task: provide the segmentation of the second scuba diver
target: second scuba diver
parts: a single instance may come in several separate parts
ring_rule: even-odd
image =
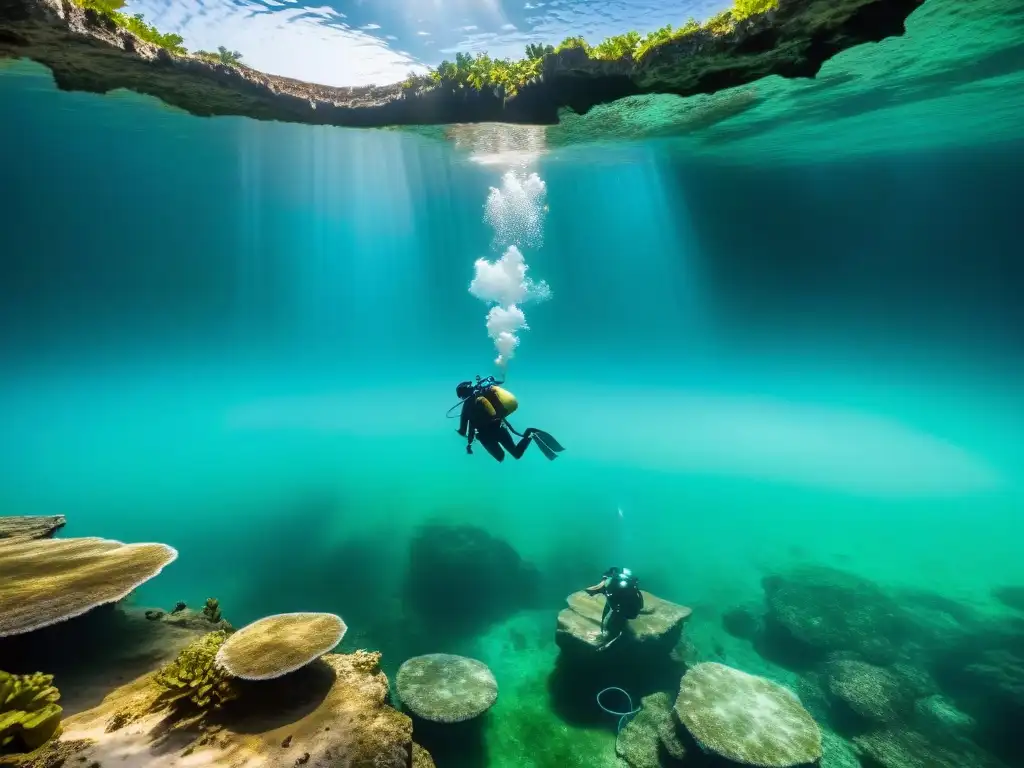
[[[622,636],[628,621],[638,617],[644,606],[643,594],[638,586],[638,578],[627,568],[612,567],[607,570],[599,583],[585,590],[588,595],[604,594],[606,601],[601,622],[602,634],[606,637],[605,642],[596,650],[604,651]]]
[[[508,423],[507,417],[519,407],[515,396],[500,386],[503,382],[496,382],[493,376],[482,380],[478,375],[475,384],[469,381],[460,382],[455,389],[462,406],[458,434],[467,438],[466,453],[472,454],[472,445],[475,439],[499,462],[504,461],[506,449],[514,459],[519,459],[531,442],[537,443],[538,449],[550,460],[557,458],[557,454],[565,449],[549,434],[534,428],[528,428],[521,435]],[[521,438],[518,442],[513,439],[513,433]]]

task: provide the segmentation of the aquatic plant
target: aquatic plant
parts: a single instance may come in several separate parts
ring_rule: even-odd
[[[340,643],[347,630],[345,622],[337,615],[326,613],[289,613],[266,617],[250,624],[231,635],[218,650],[215,661],[230,675],[247,680],[267,680],[283,676],[308,664],[331,650]]]
[[[690,18],[680,29],[668,25],[646,35],[633,31],[610,37],[593,46],[582,36],[569,36],[556,46],[532,44],[526,47],[525,58],[518,60],[491,58],[486,52],[475,54],[457,53],[454,62],[446,60],[424,75],[412,74],[401,84],[405,89],[413,91],[438,85],[459,89],[470,88],[481,90],[487,88],[503,93],[506,98],[513,97],[523,86],[542,75],[544,59],[570,49],[581,49],[589,58],[605,61],[640,61],[654,49],[701,31],[714,35],[728,34],[734,29],[736,22],[778,7],[778,0],[734,0],[733,7],[710,18],[702,25]]]
[[[0,671],[0,755],[5,754],[32,752],[40,748],[56,735],[60,727],[62,708],[56,703],[60,697],[59,690],[52,685],[53,676],[40,673],[29,675],[13,675]]]
[[[194,51],[194,56],[227,65],[239,65],[243,56],[242,52],[232,51],[223,46],[219,46],[217,52],[212,52],[201,50]]]
[[[157,700],[157,704],[191,708],[203,712],[217,708],[238,696],[230,676],[216,662],[216,656],[229,634],[224,631],[217,631],[203,636],[185,647],[176,658],[156,674],[155,681],[164,690]]]
[[[175,549],[160,543],[130,544],[90,537],[65,539],[0,539],[0,605],[5,606],[0,616],[0,637],[26,633],[81,615],[99,606],[119,601],[141,584],[156,576],[178,556]]]
[[[207,599],[202,612],[204,617],[211,622],[215,623],[221,620],[222,616],[219,606],[219,601],[215,598],[212,597]]]

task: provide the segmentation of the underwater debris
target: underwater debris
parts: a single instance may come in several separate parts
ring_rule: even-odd
[[[97,538],[75,538],[71,539],[0,539],[0,603],[5,607],[0,616],[0,637],[30,632],[83,614],[98,606],[121,600],[138,586],[159,574],[161,570],[176,559],[177,551],[167,545],[155,543],[128,544]]]
[[[283,676],[304,666],[330,651],[340,643],[348,628],[339,616],[327,613],[287,613],[263,618],[244,627],[233,634],[221,645],[216,657],[217,663],[233,676],[248,680],[267,680]]]
[[[0,539],[17,538],[39,539],[52,537],[57,530],[65,526],[66,520],[62,514],[54,516],[18,516],[0,517]]]
[[[674,707],[675,714],[691,736],[704,750],[736,762],[757,766],[787,767],[813,763],[822,757],[822,738],[818,725],[790,690],[765,678],[749,674],[715,662],[703,662],[691,668],[683,678]]]
[[[217,655],[229,634],[224,631],[216,631],[196,640],[181,651],[176,659],[158,672],[154,680],[166,690],[159,700],[159,704],[180,707],[187,704],[190,708],[203,713],[219,708],[238,696],[231,678],[216,662]]]
[[[403,704],[418,717],[436,723],[457,723],[474,719],[490,709],[498,697],[498,685],[489,668],[478,660],[447,654],[430,654],[411,658],[402,664],[396,678],[397,693]]]
[[[29,675],[13,675],[0,671],[0,755],[32,753],[41,748],[57,734],[60,728],[62,707],[56,703],[60,697],[59,691],[52,685],[53,676],[40,673]]]

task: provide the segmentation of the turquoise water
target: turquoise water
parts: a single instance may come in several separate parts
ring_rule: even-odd
[[[1024,167],[1022,136],[979,140],[974,122],[957,149],[844,154],[859,134],[837,127],[827,138],[838,150],[798,162],[738,163],[659,142],[527,157],[400,132],[361,132],[184,116],[138,96],[57,93],[42,68],[21,62],[0,70],[4,188],[0,282],[0,514],[67,514],[66,535],[167,542],[180,552],[177,562],[137,591],[138,603],[166,606],[216,595],[236,626],[280,610],[327,610],[349,618],[346,646],[412,652],[385,629],[398,610],[408,542],[426,520],[475,524],[504,539],[539,569],[550,606],[517,618],[529,648],[513,664],[506,625],[458,642],[511,682],[499,705],[508,716],[544,717],[532,686],[554,659],[553,618],[563,595],[588,584],[611,563],[630,563],[657,594],[693,607],[698,637],[735,605],[761,598],[761,577],[800,561],[836,565],[889,586],[923,588],[994,611],[991,588],[1024,581],[1024,398],[1024,312],[1020,300],[1019,213]],[[480,448],[470,457],[446,416],[457,381],[494,372],[495,349],[484,325],[489,305],[469,293],[475,259],[500,257],[494,224],[515,230],[524,215],[536,224],[534,237],[519,239],[532,278],[550,285],[550,299],[523,304],[528,324],[508,368],[508,386],[521,402],[514,424],[548,429],[567,449],[555,463],[530,449],[521,461],[493,462]],[[515,764],[515,735],[493,734],[492,764]],[[920,122],[893,120],[884,128],[896,146],[911,145]],[[532,172],[545,184],[545,194],[514,202]],[[598,729],[572,735],[607,750],[614,733]],[[498,219],[484,216],[492,187]]]

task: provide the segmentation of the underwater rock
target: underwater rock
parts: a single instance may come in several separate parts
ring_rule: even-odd
[[[815,566],[802,568],[782,575],[773,575],[762,580],[768,607],[768,619],[783,630],[809,654],[817,653],[821,656],[833,651],[852,651],[874,664],[887,665],[897,660],[898,652],[894,642],[906,627],[906,620],[899,604],[873,583],[858,576],[832,568]]]
[[[1024,611],[1024,586],[1004,586],[992,590],[992,595],[998,600],[1006,606],[1019,611]],[[0,531],[0,536],[2,536],[2,531]]]
[[[539,593],[540,575],[534,567],[524,561],[510,544],[475,526],[431,524],[420,528],[410,544],[408,566],[404,591],[409,605],[425,624],[432,625],[445,632],[474,632],[490,622],[500,620],[522,609],[534,607]]]
[[[429,752],[421,746],[414,742],[412,745],[412,753],[411,768],[436,768],[435,763]]]
[[[631,768],[658,768],[681,762],[685,756],[685,748],[676,735],[672,712],[672,701],[669,695],[663,692],[650,695],[642,699],[639,712],[629,720],[618,734],[616,741],[616,753],[628,763]]]
[[[856,714],[869,720],[883,723],[898,720],[912,708],[913,700],[901,683],[899,678],[887,670],[864,662],[846,660],[831,662],[826,666],[827,689],[831,695],[844,703]]]
[[[895,727],[856,736],[853,740],[857,752],[867,764],[881,768],[1004,768],[999,761],[967,740],[936,741],[913,731]]]
[[[89,739],[95,742],[81,753],[82,764],[116,765],[125,768],[171,768],[185,764],[195,768],[231,765],[235,768],[275,768],[300,764],[315,768],[345,765],[372,765],[379,768],[407,768],[417,753],[412,744],[412,720],[388,705],[388,681],[379,668],[379,654],[357,652],[353,654],[329,654],[290,675],[265,682],[238,681],[239,697],[202,722],[170,722],[167,710],[156,710],[162,690],[151,673],[112,692],[99,706],[65,720],[62,741]],[[430,766],[429,757],[420,753],[419,764]]]
[[[412,658],[402,664],[396,678],[396,688],[403,705],[419,718],[436,723],[461,723],[478,717],[492,707],[498,696],[498,685],[489,668],[481,662],[473,659],[447,654],[432,654]]]
[[[246,626],[229,636],[220,647],[215,661],[233,676],[248,680],[267,680],[283,676],[308,664],[336,647],[342,640],[348,627],[340,617],[329,613],[287,613],[263,618]]]
[[[737,638],[751,640],[758,636],[763,630],[763,619],[753,607],[738,607],[725,612],[722,617],[722,623],[727,632]]]
[[[66,520],[62,514],[54,516],[20,516],[0,517],[0,539],[15,538],[39,539],[52,537],[57,530],[65,526]]]
[[[746,765],[788,767],[815,763],[822,757],[822,741],[820,729],[792,691],[765,678],[749,674],[715,662],[705,662],[692,667],[683,678],[674,707],[675,714],[682,725],[703,751]]]
[[[59,89],[105,93],[121,88],[153,96],[198,116],[235,115],[264,120],[356,127],[452,124],[486,122],[556,125],[560,109],[568,108],[582,114],[599,104],[638,94],[665,93],[683,96],[729,89],[773,74],[788,78],[816,76],[824,62],[845,49],[905,33],[905,19],[925,0],[781,0],[777,9],[742,20],[723,34],[705,30],[653,47],[642,59],[610,61],[590,58],[582,49],[570,48],[545,56],[539,77],[524,85],[514,97],[506,99],[503,92],[441,86],[412,91],[400,85],[335,88],[268,74],[240,65],[228,65],[189,55],[179,55],[146,42],[93,11],[59,0],[8,0],[0,6],[0,57],[29,58],[50,68]]]
[[[184,603],[180,603],[170,612],[165,612],[159,609],[146,611],[147,619],[164,623],[171,626],[202,632],[220,631],[233,632],[235,628],[222,616],[213,622],[205,611],[197,611],[187,608]]]
[[[128,544],[96,538],[74,538],[70,539],[0,539],[0,604],[5,608],[0,615],[0,637],[30,632],[82,615],[96,607],[121,600],[141,584],[156,576],[178,556],[176,550],[164,544]]]
[[[862,764],[858,757],[854,748],[850,743],[835,733],[825,728],[821,728],[823,753],[820,763],[820,768],[862,768]]]
[[[956,734],[967,735],[973,730],[976,724],[974,719],[969,715],[959,710],[949,699],[941,695],[937,694],[920,700],[915,703],[915,720],[922,733],[941,735]]]
[[[613,648],[617,656],[624,654],[639,658],[668,658],[680,641],[685,623],[691,614],[691,609],[659,598],[643,591],[644,607],[639,616],[628,622],[625,636],[603,653],[609,653]],[[603,595],[590,596],[584,591],[578,591],[567,598],[568,607],[559,612],[556,631],[556,642],[564,654],[583,659],[599,658],[597,649],[603,644],[601,621],[606,599]]]

